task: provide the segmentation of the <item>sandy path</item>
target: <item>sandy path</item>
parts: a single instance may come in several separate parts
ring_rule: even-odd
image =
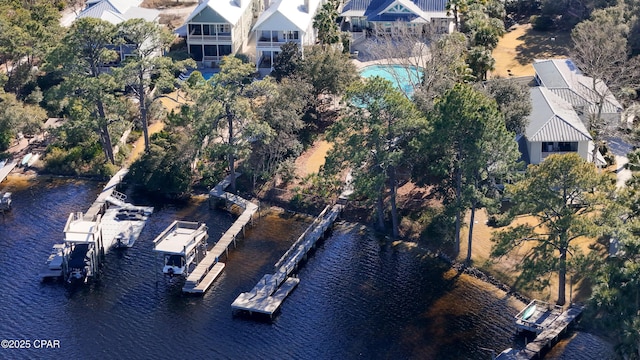
[[[325,162],[328,151],[332,148],[332,144],[324,140],[317,140],[312,147],[307,150],[300,156],[296,160],[296,174],[300,179],[312,173],[317,173]]]

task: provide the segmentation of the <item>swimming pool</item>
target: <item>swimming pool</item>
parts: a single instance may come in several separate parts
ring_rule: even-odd
[[[206,70],[202,70],[201,73],[203,77],[206,81],[210,80],[217,72]]]
[[[409,96],[413,93],[415,85],[420,83],[422,75],[422,70],[412,65],[407,66],[399,65],[372,65],[366,67],[360,71],[360,75],[365,78],[369,78],[377,76],[389,81],[397,88],[403,91]]]

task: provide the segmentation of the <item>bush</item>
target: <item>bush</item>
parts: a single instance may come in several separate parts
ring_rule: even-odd
[[[281,179],[284,184],[288,184],[295,179],[295,159],[287,159],[278,165],[278,169],[276,171],[277,175],[279,175]]]
[[[550,16],[546,15],[533,15],[530,19],[530,23],[531,23],[534,30],[539,31],[547,31],[551,29],[554,25],[554,21],[553,20]]]
[[[513,220],[514,216],[508,213],[503,213],[505,214],[498,214],[490,215],[488,219],[487,224],[488,226],[496,228],[508,226]]]

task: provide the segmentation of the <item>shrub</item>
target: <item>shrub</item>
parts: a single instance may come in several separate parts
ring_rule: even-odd
[[[534,30],[539,31],[547,31],[551,29],[553,27],[554,23],[553,19],[548,15],[535,15],[531,16],[530,21]]]

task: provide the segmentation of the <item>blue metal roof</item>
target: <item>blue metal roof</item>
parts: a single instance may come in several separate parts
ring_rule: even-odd
[[[343,8],[343,13],[348,11],[359,12],[364,12],[365,16],[373,15],[385,8],[396,0],[347,0],[347,1]],[[445,12],[447,0],[410,0],[424,12]]]

